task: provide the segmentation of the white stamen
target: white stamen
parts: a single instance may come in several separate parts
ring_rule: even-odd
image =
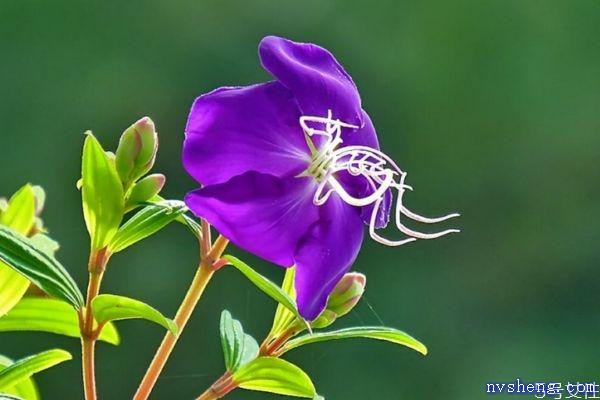
[[[436,218],[430,218],[419,215],[411,211],[402,204],[404,191],[413,189],[404,183],[406,175],[390,157],[376,149],[365,146],[351,145],[353,146],[337,147],[344,142],[341,137],[342,128],[351,129],[358,129],[358,127],[333,118],[330,109],[326,117],[308,116],[300,116],[300,124],[308,139],[317,136],[324,138],[324,142],[317,149],[315,145],[310,146],[313,153],[313,159],[306,173],[313,176],[319,182],[313,198],[314,205],[323,205],[335,191],[345,203],[358,207],[374,205],[369,223],[369,231],[371,238],[380,243],[390,246],[399,246],[420,239],[432,239],[460,231],[456,229],[450,229],[435,233],[423,233],[406,227],[401,221],[401,215],[418,222],[429,224],[440,222],[460,216],[456,213]],[[376,232],[377,217],[382,209],[386,194],[389,189],[396,190],[395,219],[396,227],[409,238],[395,241],[384,238]],[[363,176],[372,189],[372,193],[363,197],[356,197],[348,193],[336,178],[335,173],[345,171],[354,176]]]

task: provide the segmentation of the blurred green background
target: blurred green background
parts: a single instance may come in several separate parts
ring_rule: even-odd
[[[0,194],[9,195],[27,181],[43,185],[49,195],[44,219],[61,246],[59,257],[83,287],[85,283],[88,241],[75,182],[79,176],[82,131],[92,129],[107,148],[115,148],[120,132],[143,114],[154,118],[162,141],[156,169],[169,177],[164,195],[178,199],[195,186],[180,166],[180,151],[188,109],[196,96],[221,85],[244,85],[269,79],[257,61],[257,43],[268,33],[316,43],[331,49],[358,83],[365,108],[375,121],[383,148],[409,173],[408,181],[416,190],[405,199],[411,208],[431,215],[460,210],[462,234],[390,249],[367,240],[354,268],[369,275],[366,299],[341,325],[383,322],[413,334],[427,344],[431,354],[424,358],[407,349],[377,342],[352,341],[313,345],[288,355],[311,375],[320,393],[330,399],[484,399],[485,382],[519,379],[531,381],[600,381],[599,344],[600,305],[598,270],[600,255],[600,7],[599,1],[504,0],[468,1],[176,1],[85,2],[0,0]],[[158,384],[153,399],[190,399],[202,392],[223,370],[217,320],[222,309],[228,307],[253,335],[260,338],[268,331],[275,305],[235,271],[228,268],[215,277]],[[103,290],[140,298],[172,316],[193,274],[198,257],[195,242],[182,226],[175,225],[112,259]],[[98,377],[101,399],[130,399],[164,332],[152,324],[134,321],[121,323],[122,346],[98,345]],[[81,399],[79,358],[36,377],[45,399]],[[0,334],[0,352],[15,358],[56,345],[79,353],[77,340],[41,334]],[[281,280],[283,270],[242,255],[272,279]],[[275,396],[237,391],[229,399],[271,399]]]

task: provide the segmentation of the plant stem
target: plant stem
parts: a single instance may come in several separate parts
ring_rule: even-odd
[[[237,384],[233,380],[230,372],[226,372],[217,380],[203,393],[195,400],[215,400],[223,398],[226,395],[237,388]],[[297,329],[293,324],[276,338],[267,337],[260,346],[259,352],[260,356],[279,357],[278,350],[292,337],[297,333]]]
[[[92,309],[92,301],[99,293],[102,280],[104,273],[110,254],[106,249],[91,252],[88,266],[89,272],[89,278],[87,291],[85,311],[80,316],[80,325],[82,349],[82,369],[85,399],[88,400],[97,400],[95,377],[95,344],[99,332],[95,331],[93,314]]]
[[[196,400],[215,400],[220,399],[236,388],[237,386],[231,378],[231,372],[225,372],[222,376],[209,387],[203,394],[199,396]]]
[[[82,338],[82,362],[84,386],[85,400],[96,400],[97,398],[95,380],[95,367],[94,360],[95,356],[94,352],[95,344],[95,340],[91,340],[86,338]]]
[[[222,236],[219,236],[210,250],[206,253],[208,247],[205,241],[208,235],[204,234],[202,239],[201,246],[201,260],[195,276],[178,310],[174,320],[179,329],[179,335],[181,335],[190,317],[210,280],[216,270],[213,265],[221,256],[229,241]],[[133,399],[136,400],[146,400],[150,394],[171,353],[177,342],[179,337],[167,332],[143,378]]]

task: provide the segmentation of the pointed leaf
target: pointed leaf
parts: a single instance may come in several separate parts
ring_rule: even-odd
[[[233,319],[229,311],[225,310],[221,313],[220,326],[220,331],[222,347],[227,371],[234,371],[243,365],[254,359],[258,356],[259,347],[255,339],[251,336],[244,333],[241,323],[237,320]]]
[[[8,203],[7,209],[0,215],[0,224],[5,225],[24,235],[25,235],[30,231],[34,224],[35,220],[35,197],[33,189],[31,185],[27,184],[17,191],[11,198]]]
[[[54,257],[56,253],[60,247],[59,243],[54,240],[45,234],[40,233],[35,235],[30,238],[31,242],[41,251],[45,253],[50,256]]]
[[[112,240],[109,246],[111,252],[116,253],[149,236],[155,233],[186,212],[188,210],[184,202],[172,200],[167,200],[148,205],[141,209],[120,228]]]
[[[0,260],[0,317],[4,315],[16,305],[25,294],[30,284],[26,278]]]
[[[278,353],[278,356],[290,350],[307,344],[333,340],[352,338],[366,338],[386,341],[405,346],[413,349],[424,355],[427,355],[427,348],[420,342],[406,333],[393,328],[383,327],[354,327],[328,332],[322,332],[300,336],[293,339],[287,342]]]
[[[14,194],[6,205],[5,211],[0,214],[0,225],[4,225],[23,235],[29,233],[35,222],[35,194],[32,186],[28,184],[20,189]],[[0,316],[4,315],[13,307],[14,307],[23,296],[29,286],[29,281],[19,273],[0,261]]]
[[[39,393],[36,385],[33,379],[29,378],[10,388],[4,389],[0,395],[0,400],[11,399],[39,400]],[[0,371],[4,370],[4,369],[13,364],[13,361],[7,357],[0,355]]]
[[[241,388],[252,390],[284,395],[307,398],[314,398],[317,394],[314,386],[308,375],[298,367],[287,361],[272,357],[260,357],[237,370],[232,376],[232,380]]]
[[[80,330],[78,316],[74,308],[69,304],[63,301],[49,298],[37,297],[25,297],[6,315],[0,319],[0,332],[21,331],[36,331],[52,333],[76,338],[80,338]],[[120,337],[113,323],[109,323],[104,326],[98,339],[105,342],[115,345],[120,344]]]
[[[229,371],[235,370],[239,364],[240,357],[243,351],[244,341],[244,334],[242,326],[240,322],[233,319],[229,311],[225,310],[221,313],[220,326],[220,333],[222,346],[226,368]]]
[[[256,286],[262,291],[292,312],[297,318],[302,319],[298,313],[294,300],[283,290],[279,286],[260,274],[252,268],[242,261],[231,255],[227,255],[222,258],[224,258],[244,275]]]
[[[76,284],[63,266],[53,257],[47,254],[36,246],[34,242],[10,229],[0,226],[0,260],[24,276],[48,294],[59,299],[65,300],[76,308],[81,308],[83,304],[83,297]]]
[[[55,349],[46,351],[18,360],[11,365],[0,372],[0,391],[1,391],[14,386],[28,379],[34,374],[49,368],[65,361],[73,359],[72,358],[71,354],[61,349]]]
[[[88,131],[84,145],[82,163],[82,197],[84,216],[87,228],[91,238],[92,249],[97,250],[105,247],[116,233],[121,221],[124,211],[124,196],[123,187],[115,166],[114,161],[109,158],[96,138]]]
[[[15,396],[10,394],[8,394],[0,393],[0,400],[25,400],[24,398]]]
[[[145,303],[137,300],[121,296],[107,294],[103,294],[96,297],[92,302],[92,309],[95,317],[99,324],[105,323],[116,320],[133,319],[145,319],[156,323],[169,330],[172,334],[176,336],[178,331],[176,324],[158,311]]]
[[[259,346],[256,340],[249,334],[244,334],[244,345],[239,364],[238,368],[247,364],[257,358],[259,354]]]
[[[291,325],[296,318],[296,315],[280,303],[278,303],[271,330],[269,335],[277,336],[277,334],[283,332],[287,327]],[[291,299],[295,301],[296,295],[294,285],[295,267],[291,267],[286,269],[281,288]]]

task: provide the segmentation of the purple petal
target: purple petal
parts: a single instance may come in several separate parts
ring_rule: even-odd
[[[360,97],[356,87],[351,78],[330,52],[325,49],[314,44],[298,43],[285,39],[273,36],[263,38],[259,46],[259,54],[263,67],[279,81],[294,93],[303,114],[313,116],[327,116],[328,110],[332,111],[333,117],[357,126],[362,126],[362,113]]]
[[[305,169],[310,159],[310,153],[298,121],[300,114],[296,103],[290,91],[276,81],[264,84],[235,88],[221,88],[197,98],[192,107],[186,127],[186,137],[183,148],[183,164],[189,174],[202,184],[207,185],[224,182],[237,175],[250,171],[256,171],[280,177],[299,174]]]
[[[254,172],[248,172],[221,184],[211,185],[189,193],[185,199],[186,205],[199,217],[204,218],[222,234],[241,248],[278,265],[288,267],[294,264],[294,252],[301,237],[305,235],[311,225],[318,220],[319,209],[313,204],[314,182],[311,178],[278,178],[271,175]]]
[[[336,195],[332,195],[320,210],[320,219],[310,229],[307,235],[301,239],[295,255],[296,269],[295,285],[297,293],[298,308],[302,316],[308,320],[314,320],[326,306],[328,296],[338,282],[348,270],[357,257],[363,238],[363,224],[357,209],[346,204]]]
[[[363,111],[364,126],[356,130],[345,130],[342,137],[344,141],[342,146],[364,146],[379,150],[379,145],[376,132],[371,120],[367,113]],[[348,173],[339,173],[338,178],[347,191],[354,196],[359,197],[366,197],[372,193],[373,189],[365,178],[360,176],[356,177],[352,176]],[[375,227],[382,228],[386,226],[389,221],[389,217],[392,199],[392,193],[389,189],[385,195],[383,203],[377,215]],[[370,205],[362,207],[362,216],[363,220],[366,224],[370,223],[372,212],[374,205]]]

